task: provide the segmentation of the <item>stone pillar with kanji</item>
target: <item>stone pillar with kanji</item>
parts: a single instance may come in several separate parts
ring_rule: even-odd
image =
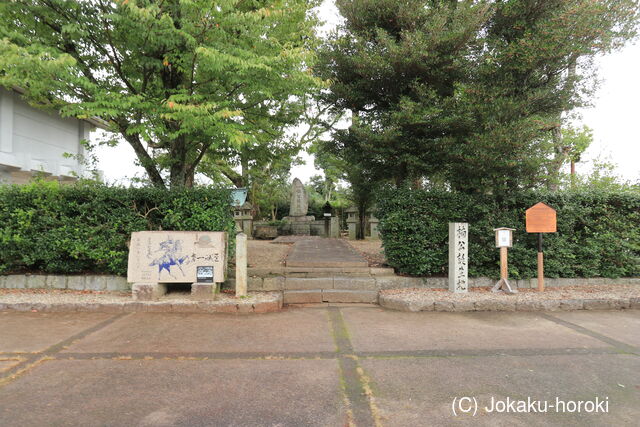
[[[469,235],[468,223],[449,223],[449,268],[448,275],[449,291],[457,293],[464,293],[468,292],[468,233]]]

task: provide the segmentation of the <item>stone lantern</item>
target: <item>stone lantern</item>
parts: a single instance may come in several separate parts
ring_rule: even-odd
[[[370,230],[370,234],[369,238],[372,239],[379,239],[379,235],[378,228],[379,219],[375,216],[375,211],[371,211],[370,213],[369,211],[369,217],[368,221]]]
[[[236,231],[245,233],[248,237],[252,236],[253,226],[253,207],[250,202],[246,201],[243,205],[234,207],[234,219],[236,226]]]
[[[348,235],[349,239],[354,240],[357,238],[357,232],[360,225],[358,209],[352,206],[346,210],[347,217],[346,221],[348,226]]]

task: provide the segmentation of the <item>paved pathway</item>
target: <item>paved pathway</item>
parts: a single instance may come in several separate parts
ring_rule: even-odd
[[[155,313],[124,314],[0,312],[0,426],[95,425],[130,426],[268,425],[289,426],[344,426],[350,422],[358,426],[475,425],[636,425],[640,415],[640,311],[525,313],[406,313],[387,311],[378,307],[325,305],[250,316]],[[510,413],[487,413],[484,408],[491,405],[491,399],[527,399],[554,401],[608,399],[608,413],[556,413],[555,408],[544,414]],[[452,413],[453,399],[467,396],[457,408],[467,410],[474,397],[479,405],[478,414]]]
[[[322,239],[310,239],[300,240],[295,243],[285,262],[287,267],[342,267],[346,268],[355,267],[368,267],[368,262],[344,240],[324,238]]]

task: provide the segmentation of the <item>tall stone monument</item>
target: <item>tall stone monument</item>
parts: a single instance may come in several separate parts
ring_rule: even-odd
[[[308,194],[302,182],[297,178],[295,178],[292,184],[290,210],[289,216],[285,217],[284,220],[287,224],[286,228],[289,233],[295,235],[310,235],[311,222],[315,220],[315,216],[308,216]]]
[[[295,178],[292,184],[291,195],[290,210],[289,217],[303,217],[307,215],[308,209],[308,194],[301,181],[297,178]]]
[[[448,275],[449,291],[456,293],[464,293],[468,292],[468,237],[469,232],[468,223],[449,223],[449,266]]]

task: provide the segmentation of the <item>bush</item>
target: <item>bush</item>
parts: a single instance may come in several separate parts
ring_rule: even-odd
[[[619,277],[640,275],[640,194],[633,192],[613,192],[591,191],[551,193],[547,192],[512,193],[500,198],[489,196],[472,196],[445,192],[388,188],[378,198],[379,228],[388,262],[400,272],[412,275],[446,275],[448,259],[448,222],[468,222],[470,231],[469,244],[469,276],[499,277],[499,250],[495,247],[494,228],[503,227],[515,228],[513,247],[509,249],[509,273],[511,278],[531,278],[537,276],[537,234],[528,234],[525,230],[525,210],[541,201],[557,210],[558,232],[544,234],[545,272],[546,277]]]
[[[61,186],[55,182],[37,182],[24,186],[0,186],[0,272],[80,273],[85,272],[125,275],[127,270],[128,244],[131,233],[135,231],[154,230],[233,231],[234,225],[230,204],[230,193],[225,190],[200,188],[178,191],[168,191],[150,188],[122,188],[91,184],[79,184],[71,186]]]

